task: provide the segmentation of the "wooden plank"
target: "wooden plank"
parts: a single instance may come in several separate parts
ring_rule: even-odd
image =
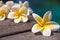
[[[60,40],[60,33],[58,32],[54,32],[53,35],[49,36],[51,37],[46,37],[40,34],[36,35],[35,35],[31,32],[27,32],[19,34],[18,34],[6,37],[2,38],[0,38],[0,40]]]
[[[3,21],[0,22],[0,37],[2,37],[7,35],[16,34],[14,33],[19,33],[30,30],[34,23],[35,24],[36,23],[33,17],[31,16],[29,16],[29,21],[25,23],[22,23],[22,22],[18,24],[17,24],[13,22],[12,21],[11,19],[7,19]]]

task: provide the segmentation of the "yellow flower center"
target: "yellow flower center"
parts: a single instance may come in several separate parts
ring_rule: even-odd
[[[15,14],[13,16],[18,18],[25,15],[26,11],[27,10],[22,10],[24,9],[20,10],[15,10]]]
[[[48,28],[47,27],[51,29],[53,29],[52,25],[45,25],[44,27],[43,25],[43,30],[41,31],[45,30],[44,31]]]
[[[43,28],[38,24],[36,24],[36,29],[38,29]]]

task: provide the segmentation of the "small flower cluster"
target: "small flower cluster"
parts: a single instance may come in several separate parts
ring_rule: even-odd
[[[28,20],[28,15],[29,17],[30,13],[33,13],[32,9],[29,7],[29,3],[30,2],[26,1],[24,3],[21,1],[18,2],[20,3],[15,3],[12,1],[7,1],[4,5],[2,1],[0,1],[0,21],[2,21],[6,19],[6,18],[13,19],[15,23],[18,23],[22,21],[23,22],[27,22]]]

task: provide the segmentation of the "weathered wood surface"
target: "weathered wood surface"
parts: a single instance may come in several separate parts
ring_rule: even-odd
[[[51,37],[46,37],[40,34],[36,35],[38,34],[35,35],[31,32],[27,32],[19,34],[18,34],[6,37],[0,38],[0,40],[60,40],[60,33],[58,32],[54,32],[53,35],[49,36]]]
[[[17,24],[13,22],[12,21],[11,19],[7,19],[3,21],[0,22],[0,37],[7,36],[5,35],[10,35],[23,32],[28,31],[30,30],[34,23],[35,24],[36,23],[33,17],[31,16],[30,15],[28,22],[24,23],[20,22],[22,23]]]

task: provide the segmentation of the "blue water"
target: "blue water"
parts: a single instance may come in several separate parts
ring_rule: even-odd
[[[56,0],[54,1],[42,0],[28,0],[31,8],[32,8],[34,12],[42,17],[43,17],[43,16],[46,11],[52,11],[52,20],[60,24],[60,6]],[[14,0],[14,2],[18,3],[20,1],[18,0]],[[27,0],[20,0],[24,2],[25,1]]]

